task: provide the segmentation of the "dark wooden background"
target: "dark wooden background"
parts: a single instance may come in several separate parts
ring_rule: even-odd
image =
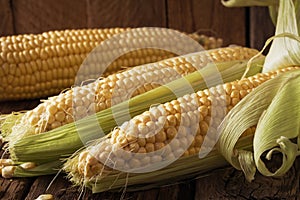
[[[219,2],[222,0],[0,0],[0,36],[28,33],[40,33],[46,31],[59,29],[84,28],[119,27],[140,27],[147,26],[166,27],[173,28],[188,32],[193,32],[199,30],[206,33],[223,38],[225,45],[232,44],[246,45],[253,47],[260,48],[267,37],[271,36],[274,28],[269,18],[267,8],[226,8]]]
[[[235,44],[258,48],[262,47],[265,40],[273,34],[274,28],[269,19],[267,8],[226,8],[221,5],[220,0],[89,0],[0,0],[0,36],[28,33],[39,33],[50,30],[57,30],[77,28],[126,27],[133,27],[152,26],[173,28],[188,32],[198,31],[224,39],[224,45]],[[286,176],[278,178],[267,178],[258,174],[254,182],[248,183],[241,172],[229,167],[212,171],[204,177],[185,181],[181,183],[145,191],[131,192],[126,192],[123,199],[199,199],[300,199],[299,183],[300,177],[300,166],[299,159]],[[45,192],[47,187],[54,176],[45,176],[43,177],[7,180],[0,178],[0,199],[11,199],[17,200],[26,199],[30,200]],[[52,185],[47,192],[54,194],[55,199],[77,199],[80,194],[77,187],[73,188],[63,176],[59,176]],[[6,113],[35,107],[39,101],[5,102],[0,103],[0,113]],[[115,193],[106,192],[100,194],[92,195],[89,190],[82,195],[82,199],[120,199],[123,192]]]

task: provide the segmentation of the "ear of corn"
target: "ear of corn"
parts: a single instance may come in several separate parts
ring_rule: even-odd
[[[211,50],[165,60],[159,62],[140,66],[115,74],[109,76],[84,86],[79,87],[75,87],[57,96],[52,97],[42,103],[34,109],[27,112],[19,121],[16,113],[7,119],[6,124],[2,130],[2,134],[8,141],[25,136],[46,132],[80,119],[111,107],[128,99],[148,91],[183,76],[191,73],[205,66],[210,62],[220,62],[248,59],[256,54],[257,50],[240,47],[228,47],[219,49]],[[11,124],[16,125],[11,128]]]
[[[243,98],[265,82],[287,71],[294,71],[300,67],[293,67],[280,70],[258,74],[252,77],[246,78],[214,87],[178,98],[179,99],[157,106],[153,107],[148,111],[136,116],[111,132],[108,136],[97,141],[72,159],[67,162],[65,169],[69,171],[73,181],[79,184],[84,184],[92,188],[94,193],[120,187],[120,182],[118,182],[118,175],[122,176],[121,181],[124,187],[125,182],[123,175],[127,173],[135,173],[152,172],[160,169],[175,161],[180,157],[189,157],[197,155],[208,148],[214,147],[218,139],[217,129],[227,112],[231,110]],[[111,185],[103,184],[103,180],[110,180]],[[244,134],[253,133],[255,129],[251,129]],[[153,183],[154,179],[147,179],[146,182]],[[141,183],[137,180],[135,184],[145,183],[144,178]],[[187,170],[181,173],[189,174],[190,170]],[[164,175],[162,179],[170,178],[168,175]],[[132,184],[129,177],[127,186]],[[177,165],[173,165],[173,170],[177,169]],[[113,180],[115,177],[117,184],[115,185]],[[190,161],[185,160],[187,164]]]
[[[46,97],[60,92],[64,89],[74,85],[75,77],[81,64],[90,52],[101,43],[101,45],[89,60],[89,69],[83,72],[77,77],[82,81],[91,78],[91,74],[98,78],[102,74],[105,76],[124,68],[157,61],[175,56],[177,52],[169,52],[161,49],[169,49],[175,48],[178,42],[167,29],[147,28],[138,28],[134,29],[126,28],[113,28],[109,29],[92,29],[53,31],[38,34],[22,35],[3,37],[0,38],[0,101],[27,99]],[[220,40],[210,40],[208,38],[201,44],[208,43],[205,47],[213,46],[217,47],[221,44]],[[185,53],[193,52],[192,45],[182,45]],[[128,52],[122,50],[132,46],[140,47],[140,49]],[[118,52],[126,53],[117,59],[113,63],[109,63],[115,55],[119,55]],[[114,39],[119,34],[124,34],[125,38]],[[164,48],[156,49],[160,47],[166,47]],[[139,42],[141,46],[137,46]],[[210,44],[215,42],[216,44]]]
[[[221,47],[223,43],[223,40],[220,38],[216,38],[211,36],[203,35],[205,34],[200,34],[196,32],[188,35],[195,40],[204,47],[204,49],[208,50],[209,49],[213,49]]]
[[[198,71],[141,95],[139,95],[129,100],[116,105],[111,108],[101,111],[95,115],[86,117],[80,120],[55,129],[46,133],[27,137],[11,143],[8,150],[14,162],[33,162],[38,165],[49,162],[54,162],[66,157],[79,149],[88,142],[94,139],[103,137],[103,135],[111,131],[116,125],[116,119],[121,123],[130,119],[130,116],[135,116],[147,110],[150,106],[176,99],[176,95],[179,96],[206,88],[208,83],[211,85],[224,81],[226,82],[239,79],[245,71],[248,60],[242,61],[237,60],[228,62],[213,64],[209,64]],[[252,63],[254,67],[251,67],[248,75],[253,75],[257,73],[261,70],[261,66],[263,62],[263,58]],[[14,176],[24,176],[21,172],[20,174],[14,174]]]
[[[213,170],[222,167],[227,166],[228,164],[217,150],[213,149],[209,154],[209,155],[201,159],[200,160],[198,155],[182,157],[177,160],[166,167],[159,170],[147,173],[124,173],[120,172],[112,173],[107,176],[103,176],[98,181],[92,180],[86,181],[83,185],[91,189],[93,193],[97,193],[107,191],[120,191],[120,189],[126,187],[126,191],[138,191],[156,188],[161,186],[166,185],[172,184],[205,176]],[[241,139],[237,145],[237,147],[248,149],[251,148],[251,141],[252,137],[248,137],[241,138]],[[78,186],[82,186],[82,179],[75,179],[79,177],[72,176],[73,183]],[[98,182],[101,181],[101,184]]]

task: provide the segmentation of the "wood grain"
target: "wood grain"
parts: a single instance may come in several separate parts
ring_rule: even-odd
[[[199,30],[205,33],[211,33],[212,35],[220,37],[224,39],[224,45],[235,44],[242,45],[246,45],[246,13],[245,8],[227,8],[222,5],[219,0],[188,0],[184,1],[176,0],[167,0],[168,6],[168,27],[182,30],[188,32],[193,32]]]
[[[166,25],[165,5],[165,1],[157,0],[126,0],[122,1],[116,0],[87,0],[87,6],[88,26],[93,28],[98,27],[145,27],[153,26],[160,27],[165,27]]]
[[[13,14],[11,7],[11,0],[0,0],[0,36],[5,36],[14,34]]]
[[[275,31],[275,27],[273,24],[269,15],[269,12],[267,7],[252,7],[254,8],[250,8],[250,28],[249,26],[250,32],[249,37],[250,42],[250,46],[253,48],[262,49],[264,45],[266,40],[270,37],[274,35]]]
[[[23,200],[28,194],[28,192],[34,179],[23,178],[15,179],[10,180],[1,178],[0,181],[0,186],[1,184],[0,191],[0,199],[11,200]]]
[[[40,1],[34,0],[12,0],[12,4],[14,17],[15,32],[16,34],[31,33],[39,33],[51,30],[58,30],[78,28],[82,28],[86,27],[87,22],[86,9],[86,1],[82,1],[66,0],[63,1],[59,0],[44,0]]]
[[[221,169],[215,171],[210,175],[197,181],[196,188],[195,199],[299,199],[300,197],[299,183],[300,177],[300,157],[295,162],[294,166],[290,169],[288,173],[281,177],[275,178],[265,177],[258,173],[256,175],[254,181],[250,183],[245,180],[243,173],[232,168]],[[272,164],[277,164],[281,161],[277,160]]]
[[[0,114],[9,114],[14,111],[16,112],[18,111],[29,110],[35,108],[40,102],[40,100],[36,100],[38,99],[34,100],[27,100],[15,102],[11,101],[12,102],[0,102]]]

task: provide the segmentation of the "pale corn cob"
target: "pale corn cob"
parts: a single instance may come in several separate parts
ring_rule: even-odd
[[[196,33],[192,33],[194,34],[190,34],[190,38],[191,37],[200,43],[204,48],[205,49],[212,49],[217,48],[221,46],[222,46],[223,42],[224,41],[220,38],[216,38],[211,36],[207,36],[203,34],[200,34],[200,35]]]
[[[154,107],[140,115],[136,116],[121,126],[113,130],[107,139],[101,140],[96,144],[87,148],[76,157],[70,172],[72,176],[78,176],[85,181],[96,180],[113,172],[112,168],[137,172],[137,169],[157,164],[162,161],[172,161],[179,157],[197,155],[201,148],[211,147],[215,145],[217,138],[216,130],[225,115],[229,111],[243,98],[259,85],[281,73],[292,70],[299,69],[299,67],[291,67],[271,72],[258,74],[252,77],[246,78],[214,87],[188,95],[186,95],[170,102]],[[243,134],[253,134],[256,128],[252,127]],[[203,140],[207,141],[204,146]]]
[[[125,40],[113,40],[104,44],[103,48],[96,59],[88,63],[92,67],[86,72],[89,74],[79,74],[80,81],[90,79],[90,74],[99,76],[101,75],[105,76],[117,71],[122,67],[129,67],[157,61],[175,56],[177,54],[159,49],[140,49],[127,53],[120,57],[110,64],[112,53],[118,52],[118,48],[132,47],[137,44],[130,44],[141,42],[140,39],[143,38],[143,43],[146,47],[153,46],[153,42],[163,42],[160,40],[156,41],[152,38],[160,38],[160,34],[166,33],[162,30],[160,31],[144,28],[133,29],[127,28],[113,28],[109,29],[91,29],[75,30],[53,31],[35,35],[33,34],[3,37],[0,38],[0,101],[40,98],[49,96],[60,92],[64,89],[74,85],[75,76],[79,68],[83,61],[92,50],[102,42],[110,38],[115,35],[127,31]],[[178,41],[173,41],[171,35],[166,43],[166,47],[176,46]],[[103,75],[104,69],[98,65],[106,62],[105,67],[109,66]],[[189,48],[188,45],[183,48]],[[210,46],[205,44],[206,47]]]
[[[131,97],[140,94],[185,75],[191,73],[204,66],[209,62],[220,62],[238,60],[249,59],[257,53],[257,50],[240,47],[228,47],[226,48],[216,49],[205,52],[201,52],[180,57],[173,58],[155,63],[139,66],[120,73],[114,74],[85,86],[80,87],[76,87],[66,92],[54,97],[49,98],[33,110],[29,111],[22,117],[21,122],[17,125],[22,131],[26,127],[26,133],[36,134],[51,130],[60,126],[74,121],[74,119],[79,119],[96,112],[103,110],[121,102]]]

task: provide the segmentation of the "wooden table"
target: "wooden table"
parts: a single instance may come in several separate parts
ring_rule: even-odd
[[[41,194],[50,193],[57,199],[64,200],[78,199],[81,194],[81,199],[102,199],[141,199],[145,200],[160,199],[164,200],[169,199],[220,199],[294,199],[292,200],[300,199],[300,159],[298,158],[292,168],[285,176],[278,178],[272,178],[264,177],[259,174],[256,175],[256,179],[251,183],[246,181],[242,172],[238,171],[231,167],[228,167],[211,171],[204,176],[167,186],[144,191],[132,192],[108,192],[93,194],[88,190],[84,190],[82,194],[79,188],[73,186],[69,183],[64,174],[58,176],[51,185],[47,191],[45,191],[55,176],[45,176],[34,178],[28,178],[6,179],[0,178],[0,199],[15,200],[33,200]],[[39,102],[37,99],[32,101],[8,102],[0,103],[0,113],[8,113],[21,110],[34,108]]]

